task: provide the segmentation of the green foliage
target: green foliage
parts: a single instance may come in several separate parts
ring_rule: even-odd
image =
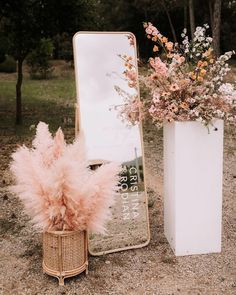
[[[54,46],[54,53],[53,55],[55,59],[63,59],[67,61],[73,61],[72,39],[73,35],[78,31],[97,31],[101,29],[99,25],[99,18],[98,11],[99,1],[91,0],[75,0],[65,1],[52,0],[48,2],[47,8],[45,11],[43,16],[47,18],[47,22],[45,25],[45,30],[52,37]],[[54,13],[47,17],[45,13],[50,12],[50,6]],[[48,20],[49,18],[50,24],[48,24]]]
[[[0,63],[4,62],[6,58],[6,56],[5,52],[6,52],[2,46],[1,47],[2,42],[1,44],[1,38],[0,40]]]
[[[22,120],[22,109],[21,88],[23,79],[22,66],[23,62],[27,56],[38,47],[38,42],[43,38],[52,38],[58,34],[68,33],[71,41],[75,32],[81,30],[95,30],[95,26],[96,12],[95,7],[98,1],[92,0],[39,0],[7,0],[5,1],[1,1],[0,10],[0,35],[2,34],[7,40],[7,53],[13,56],[18,62],[18,68],[16,88],[16,124],[21,124]],[[46,77],[49,73],[48,65],[44,64],[42,69],[40,60],[40,72],[41,77]]]
[[[71,61],[73,60],[72,41],[72,37],[67,33],[62,33],[61,35],[57,34],[53,39],[53,44],[54,42],[56,49],[55,47],[54,54],[56,55],[57,59],[62,59],[66,61]]]
[[[16,60],[24,60],[28,53],[34,48],[38,41],[41,37],[40,18],[41,9],[41,5],[40,1],[34,0],[13,0],[9,1],[1,1],[0,15],[2,19],[1,29],[8,43],[8,51],[7,53],[12,55]]]
[[[0,48],[0,63],[3,63],[4,62],[6,58],[5,53],[6,52],[1,49],[3,48]]]
[[[53,69],[52,65],[50,63],[50,58],[52,57],[53,49],[53,45],[51,40],[47,38],[42,38],[39,43],[37,47],[28,55],[26,60],[27,64],[29,67],[29,71],[31,78],[47,79],[51,76]]]
[[[14,58],[10,56],[6,56],[4,61],[1,63],[0,64],[0,72],[7,73],[12,73],[16,72],[16,62]]]
[[[6,58],[7,46],[7,40],[1,31],[0,32],[0,63],[4,62]]]
[[[70,54],[70,59],[72,56],[72,48],[69,46],[69,40],[71,44],[72,37],[78,30],[98,30],[98,25],[96,7],[98,6],[97,1],[93,0],[40,0],[13,0],[9,1],[2,1],[0,7],[0,38],[2,33],[6,38],[8,45],[8,49],[7,53],[15,57],[16,60],[20,59],[24,60],[27,55],[36,47],[39,40],[43,37],[52,39],[56,36],[62,36],[65,42],[65,36],[67,36],[66,40],[67,44],[63,48],[64,53],[68,58],[69,52],[65,53],[69,48]],[[55,42],[54,46],[56,52],[58,44],[55,37]]]
[[[173,33],[170,26],[169,18],[171,19],[177,38],[177,42],[181,41],[181,31],[186,27],[189,33],[190,32],[188,0],[134,0],[130,1],[122,0],[117,1],[109,0],[100,0],[97,6],[97,13],[99,17],[99,23],[103,30],[110,31],[130,31],[135,34],[138,42],[139,53],[141,58],[149,57],[152,52],[151,42],[146,41],[142,23],[148,21],[152,22],[160,30],[162,34],[173,40]],[[222,15],[221,38],[221,46],[222,52],[235,49],[236,39],[236,24],[235,20],[236,14],[236,1],[222,0]],[[211,0],[194,0],[194,10],[196,26],[201,26],[205,23],[208,23],[211,27],[211,20],[209,7],[209,3],[215,1]],[[211,34],[210,29],[208,34]]]
[[[222,14],[221,36],[221,44],[222,50],[223,52],[236,49],[236,24],[235,20],[236,16],[236,1],[223,1]]]

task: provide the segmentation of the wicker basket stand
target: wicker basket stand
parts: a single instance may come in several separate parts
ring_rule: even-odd
[[[64,285],[64,279],[68,277],[74,276],[86,271],[86,275],[88,272],[88,239],[86,231],[47,231],[43,233],[43,271],[48,274],[52,276],[57,277],[59,281],[59,285]]]

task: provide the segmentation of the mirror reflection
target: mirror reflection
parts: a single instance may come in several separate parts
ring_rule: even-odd
[[[79,108],[79,129],[84,131],[91,169],[96,169],[99,165],[111,161],[121,162],[122,168],[119,179],[119,188],[116,195],[116,201],[111,209],[112,217],[107,227],[107,235],[100,235],[90,234],[89,241],[89,250],[91,254],[97,255],[146,245],[149,241],[149,229],[147,205],[147,200],[145,191],[142,144],[139,126],[128,126],[124,119],[127,99],[137,98],[138,94],[137,77],[136,49],[134,36],[130,33],[81,33],[76,34],[73,39],[77,93],[77,101]],[[136,78],[127,79],[127,67]]]

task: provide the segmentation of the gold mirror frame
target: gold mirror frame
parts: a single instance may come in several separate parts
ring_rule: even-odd
[[[75,44],[77,36],[83,34],[126,34],[132,36],[135,44],[135,48],[134,52],[135,56],[135,62],[137,70],[137,77],[138,75],[137,55],[136,38],[132,33],[128,32],[93,32],[81,31],[83,32],[78,32],[74,35],[73,40],[73,47],[74,59],[75,69],[76,91],[76,98],[77,102],[75,105],[75,137],[79,134],[81,124],[80,111],[80,106],[79,101],[80,103],[79,92],[79,78],[78,67],[76,66],[77,62],[76,46]],[[142,122],[140,122],[139,125],[140,136],[142,155],[142,161],[144,177],[144,192],[146,204],[145,208],[146,212],[146,222],[147,240],[143,243],[135,245],[112,249],[110,250],[98,252],[93,252],[90,248],[88,242],[88,249],[90,254],[94,256],[98,256],[110,253],[118,252],[126,250],[141,248],[147,246],[150,242],[150,229],[149,220],[148,205],[148,201],[146,183],[146,171],[144,157],[144,146],[143,139]],[[138,97],[140,100],[139,81],[138,83]]]

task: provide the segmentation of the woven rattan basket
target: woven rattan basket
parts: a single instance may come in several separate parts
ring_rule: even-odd
[[[64,279],[68,277],[74,276],[84,271],[88,272],[88,240],[86,231],[48,231],[43,233],[43,271],[48,274],[52,276],[57,277],[59,281],[59,285],[64,285]]]

